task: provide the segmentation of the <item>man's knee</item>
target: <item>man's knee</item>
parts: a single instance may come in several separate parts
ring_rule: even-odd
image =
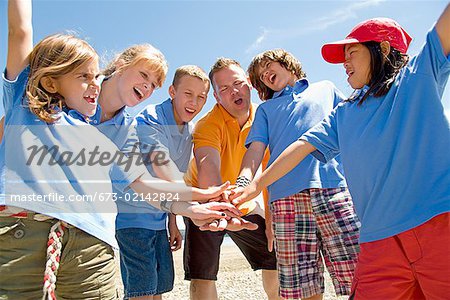
[[[190,299],[193,300],[210,299],[215,300],[213,299],[218,299],[215,283],[215,281],[211,280],[192,279],[190,285]]]

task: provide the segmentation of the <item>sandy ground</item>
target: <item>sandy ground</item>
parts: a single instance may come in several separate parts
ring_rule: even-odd
[[[218,276],[217,286],[220,300],[242,300],[246,299],[259,300],[267,299],[261,284],[261,271],[254,272],[239,250],[234,244],[222,245],[220,270]],[[184,274],[182,262],[182,248],[174,253],[175,273],[175,280],[174,289],[170,292],[163,295],[163,300],[182,300],[189,299],[189,282],[184,280]],[[329,277],[327,275],[326,280],[326,291],[324,297],[325,300],[340,300],[347,299],[347,297],[336,297]]]

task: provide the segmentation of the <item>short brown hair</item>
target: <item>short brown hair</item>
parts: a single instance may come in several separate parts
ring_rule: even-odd
[[[249,75],[251,83],[256,89],[261,100],[265,100],[269,99],[273,96],[274,92],[262,82],[259,72],[261,67],[265,66],[266,63],[270,61],[279,63],[287,70],[293,73],[298,79],[305,78],[306,74],[303,72],[302,67],[300,61],[291,54],[283,49],[274,49],[266,51],[255,56],[249,66],[247,71]]]
[[[195,65],[185,65],[176,69],[172,84],[175,88],[176,86],[182,77],[186,76],[190,76],[196,78],[197,78],[208,84],[208,92],[210,85],[210,81],[205,71],[199,67]]]
[[[213,83],[213,78],[214,74],[223,69],[232,66],[230,65],[235,65],[241,68],[242,68],[240,64],[235,60],[228,58],[223,57],[219,57],[211,68],[210,72],[209,73],[209,78],[211,82],[212,85]]]

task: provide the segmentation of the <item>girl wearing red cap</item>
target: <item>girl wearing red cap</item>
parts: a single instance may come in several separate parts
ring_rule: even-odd
[[[347,100],[339,104],[331,114],[289,146],[267,170],[244,189],[234,203],[244,202],[258,194],[264,187],[274,182],[291,170],[309,154],[326,163],[340,153],[349,189],[358,215],[361,221],[360,237],[361,249],[352,288],[352,299],[447,299],[450,292],[450,182],[450,126],[443,109],[442,95],[450,73],[450,6],[448,6],[428,35],[426,42],[419,53],[410,59],[406,54],[411,38],[395,21],[383,18],[372,19],[358,24],[344,40],[327,44],[321,50],[325,60],[332,63],[343,63],[350,84],[356,92]]]

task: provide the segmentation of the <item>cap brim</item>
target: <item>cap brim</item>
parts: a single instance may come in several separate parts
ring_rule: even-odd
[[[356,39],[352,38],[350,38],[326,44],[322,46],[321,52],[324,59],[324,60],[330,63],[341,63],[345,62],[344,46],[348,44],[352,44],[359,43],[361,42]]]

